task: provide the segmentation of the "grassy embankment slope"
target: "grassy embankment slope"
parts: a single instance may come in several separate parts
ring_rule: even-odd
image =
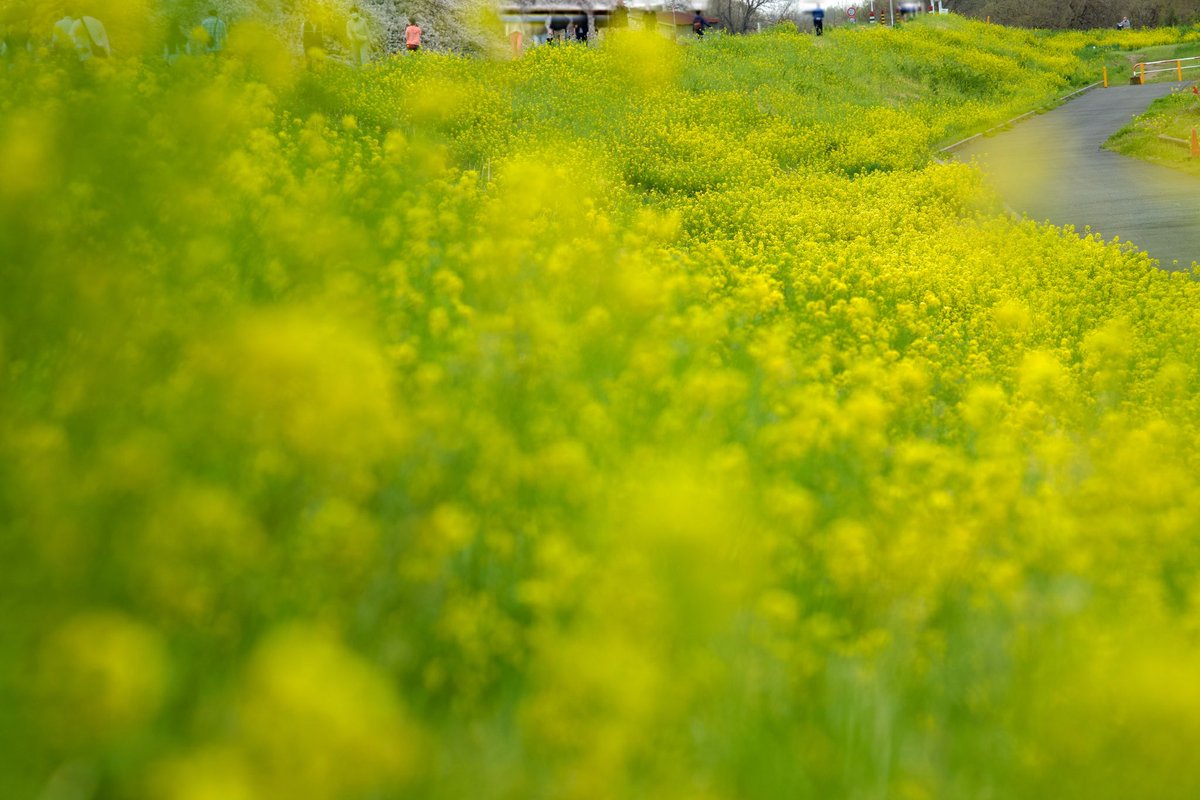
[[[1043,36],[950,19],[895,30],[837,30],[820,40],[780,32],[681,47],[631,34],[596,50],[543,48],[512,64],[422,55],[361,72],[301,70],[270,40],[235,31],[226,60],[96,64],[86,72],[23,63],[0,75],[0,559],[0,796],[207,797],[1193,797],[1200,789],[1199,607],[1200,285],[1113,245],[1002,216],[969,168],[931,163],[932,146],[1003,120],[1092,80],[1111,33]]]
[[[1178,92],[1155,101],[1146,112],[1137,117],[1110,138],[1105,146],[1114,151],[1200,176],[1200,162],[1191,156],[1190,141],[1192,130],[1200,126],[1200,100],[1187,85]],[[1129,56],[1132,63],[1195,57],[1200,54],[1200,44],[1190,42],[1181,44],[1144,48]],[[1148,77],[1148,81],[1177,80],[1177,72],[1171,71]],[[1190,64],[1184,64],[1190,68],[1182,72],[1185,80],[1194,79],[1197,74]],[[1171,68],[1171,64],[1161,64],[1155,68]]]
[[[1200,159],[1192,157],[1190,143],[1193,130],[1200,128],[1200,100],[1187,86],[1180,91],[1155,101],[1146,112],[1138,116],[1111,137],[1105,146],[1117,152],[1156,163],[1196,175],[1200,175]]]

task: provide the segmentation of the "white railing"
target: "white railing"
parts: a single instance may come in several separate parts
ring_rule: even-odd
[[[1139,63],[1134,66],[1134,74],[1140,77],[1144,84],[1147,75],[1153,75],[1161,73],[1174,72],[1179,80],[1183,80],[1183,70],[1200,68],[1200,63],[1184,63],[1188,62],[1200,62],[1200,56],[1177,59],[1169,59]]]

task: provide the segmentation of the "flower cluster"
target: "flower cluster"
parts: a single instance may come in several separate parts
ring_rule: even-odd
[[[1200,285],[1119,242],[1008,217],[972,168],[933,160],[936,144],[1007,118],[1094,78],[1077,52],[1112,35],[1025,33],[949,17],[891,30],[835,30],[818,40],[783,31],[678,46],[633,32],[595,49],[551,46],[502,64],[425,54],[357,71],[292,66],[271,42],[233,46],[226,58],[75,66],[28,59],[0,73],[0,599],[0,795],[176,798],[533,797],[1193,797],[1200,790],[1197,670],[1200,665]]]

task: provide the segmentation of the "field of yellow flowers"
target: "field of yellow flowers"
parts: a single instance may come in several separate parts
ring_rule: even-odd
[[[331,62],[306,71],[266,29],[234,28],[226,57],[162,64],[147,56],[80,65],[21,57],[0,74],[0,797],[194,800],[381,798],[898,798],[1196,798],[1200,778],[1200,285],[1122,244],[1006,217],[970,166],[937,164],[934,149],[1095,80],[1116,32],[1048,36],[947,18],[893,30],[836,30],[819,40],[784,29],[681,46],[631,33],[596,49],[543,47],[509,63],[421,53],[350,72]],[[1138,46],[1198,37],[1196,31],[1139,32]]]

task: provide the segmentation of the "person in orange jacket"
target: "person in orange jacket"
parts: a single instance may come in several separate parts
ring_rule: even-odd
[[[422,29],[416,24],[415,19],[410,17],[409,24],[405,30],[405,41],[406,49],[411,52],[419,51],[421,44]]]

